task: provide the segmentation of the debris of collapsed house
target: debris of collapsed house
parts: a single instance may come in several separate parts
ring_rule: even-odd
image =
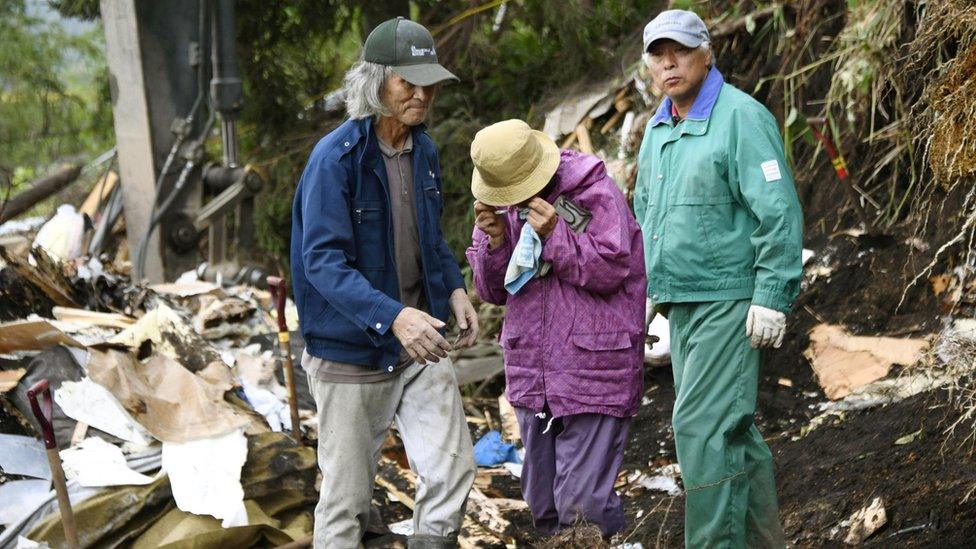
[[[187,276],[175,282],[148,286],[130,283],[126,268],[85,256],[65,257],[36,245],[16,252],[0,247],[1,304],[8,314],[0,325],[0,410],[5,429],[17,431],[0,440],[7,451],[1,463],[0,492],[8,496],[0,507],[0,547],[23,538],[56,546],[66,542],[42,446],[37,439],[44,429],[32,412],[25,392],[38,380],[47,379],[53,402],[51,422],[82,547],[92,545],[149,547],[170,543],[205,543],[209,546],[279,545],[310,540],[312,510],[319,494],[314,442],[315,410],[302,373],[296,376],[301,434],[307,444],[297,444],[285,435],[292,430],[286,385],[275,348],[278,328],[270,291],[247,286],[224,287]],[[511,541],[501,512],[524,509],[524,503],[507,498],[473,497],[461,545],[475,548],[479,540]],[[455,356],[460,380],[473,386],[497,378],[502,368],[498,345],[486,342]],[[379,486],[393,486],[397,478],[412,481],[405,458],[380,471]],[[283,309],[292,342],[289,352],[300,356],[302,344],[293,303]],[[492,426],[491,412],[472,403],[472,427]],[[410,499],[391,491],[388,501],[408,506]],[[22,295],[38,295],[38,303],[22,303]],[[502,420],[510,431],[514,420],[505,415]],[[401,487],[403,495],[413,490],[409,484]],[[478,476],[489,479],[496,471]]]

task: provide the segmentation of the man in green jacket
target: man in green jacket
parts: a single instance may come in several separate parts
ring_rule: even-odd
[[[669,318],[676,397],[673,415],[674,436],[686,493],[685,544],[689,547],[785,547],[779,520],[771,453],[754,423],[761,348],[779,347],[784,338],[786,315],[798,293],[801,274],[802,215],[776,120],[759,102],[729,84],[713,64],[708,32],[702,20],[692,12],[672,10],[660,13],[643,31],[645,59],[656,86],[667,96],[648,124],[639,154],[635,212],[644,234],[649,299]]]

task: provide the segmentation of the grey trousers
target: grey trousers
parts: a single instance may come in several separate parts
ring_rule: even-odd
[[[409,547],[454,547],[460,529],[467,497],[476,473],[470,436],[466,423],[453,365],[449,359],[442,359],[439,363],[423,365],[415,363],[409,366],[398,377],[371,383],[339,383],[323,381],[310,376],[309,383],[319,414],[318,460],[323,476],[319,501],[315,509],[314,548],[358,548],[368,521],[375,477],[382,444],[394,418],[405,447],[410,466],[418,479],[413,520],[414,534],[409,541]]]

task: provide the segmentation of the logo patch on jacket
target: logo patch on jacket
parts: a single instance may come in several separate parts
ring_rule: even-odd
[[[763,172],[766,182],[772,182],[782,179],[777,160],[764,161],[760,166]]]

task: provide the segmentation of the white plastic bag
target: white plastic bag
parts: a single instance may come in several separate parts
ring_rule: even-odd
[[[34,246],[42,248],[55,259],[62,261],[75,258],[80,256],[85,227],[84,215],[77,212],[73,206],[69,204],[58,206],[56,214],[40,228],[34,240]]]

